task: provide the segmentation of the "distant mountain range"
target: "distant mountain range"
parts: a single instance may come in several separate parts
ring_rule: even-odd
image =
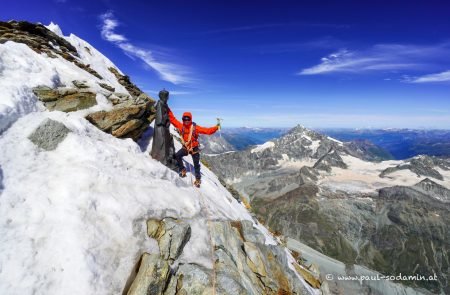
[[[403,289],[387,290],[387,284],[371,285],[360,285],[358,290],[337,291],[333,294],[434,294],[449,294],[450,290],[448,285],[450,204],[450,159],[426,156],[416,156],[407,160],[397,160],[381,161],[386,154],[371,142],[362,140],[344,142],[298,125],[279,138],[243,150],[203,157],[213,170],[244,202],[248,202],[256,216],[274,231],[300,242],[345,265],[344,274],[353,274],[361,266],[389,275],[402,273],[406,274],[437,275],[437,281],[401,282],[415,290]],[[327,269],[337,270],[335,266],[329,268],[330,260],[321,261],[314,259],[322,273],[327,273]],[[350,286],[338,283],[331,289],[344,290]]]
[[[405,159],[413,157],[417,155],[425,155],[446,157],[450,157],[450,130],[423,130],[401,129],[318,129],[318,131],[343,141],[362,140],[368,140],[378,146],[383,148],[393,155],[394,159]]]
[[[340,140],[344,142],[351,142],[354,147],[359,146],[360,149],[369,149],[376,153],[384,160],[393,159],[400,160],[410,158],[419,155],[424,155],[446,157],[450,157],[450,130],[423,130],[401,129],[352,129],[336,128],[334,129],[314,129],[319,132]],[[205,152],[209,154],[216,153],[220,153],[235,150],[240,151],[252,146],[258,145],[273,139],[278,138],[287,133],[289,129],[285,128],[254,128],[242,127],[240,128],[224,128],[221,133],[211,137],[204,137],[201,142],[203,143]],[[212,142],[216,142],[216,144],[209,145]]]

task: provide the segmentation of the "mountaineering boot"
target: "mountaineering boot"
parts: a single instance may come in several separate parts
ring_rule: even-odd
[[[179,176],[183,178],[186,177],[186,169],[182,169],[179,173]]]
[[[201,181],[200,179],[196,179],[194,182],[194,186],[199,187],[200,187]]]

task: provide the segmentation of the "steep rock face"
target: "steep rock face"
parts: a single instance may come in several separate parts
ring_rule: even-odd
[[[419,274],[428,277],[437,274],[438,281],[401,282],[413,287],[421,287],[436,293],[443,292],[448,294],[448,273],[450,249],[449,226],[450,207],[443,201],[449,193],[447,189],[427,179],[411,187],[398,186],[381,189],[377,195],[368,195],[360,194],[358,198],[321,191],[314,185],[305,185],[274,200],[257,199],[252,204],[258,217],[265,220],[266,224],[275,231],[299,240],[329,256],[350,265],[361,264],[385,274]]]
[[[167,218],[160,221],[150,219],[147,223],[147,230],[149,235],[157,240],[160,247],[160,256],[153,254],[144,254],[136,277],[129,290],[125,290],[129,295],[140,294],[154,295],[161,294],[173,295],[180,294],[255,294],[310,294],[312,289],[301,283],[294,267],[302,269],[287,253],[283,246],[266,244],[264,235],[252,225],[251,221],[209,221],[208,225],[211,241],[211,258],[213,262],[213,268],[209,269],[200,265],[189,263],[176,264],[177,259],[190,235],[189,225],[184,221]],[[171,267],[170,276],[166,270],[167,262]],[[320,289],[320,283],[314,287]],[[155,275],[159,271],[160,275]]]

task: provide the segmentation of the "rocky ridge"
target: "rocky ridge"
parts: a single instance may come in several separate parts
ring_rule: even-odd
[[[91,68],[89,64],[83,63],[79,58],[79,54],[76,49],[71,43],[55,33],[51,31],[46,27],[41,24],[36,24],[24,21],[13,21],[6,22],[0,21],[0,44],[10,41],[19,43],[23,43],[39,54],[44,53],[51,58],[56,58],[59,56],[70,62],[71,62],[99,79],[104,79],[98,72]]]
[[[252,222],[247,220],[237,221],[207,221],[211,236],[213,268],[209,269],[197,264],[176,263],[178,258],[182,252],[185,244],[189,241],[191,233],[190,225],[183,221],[170,218],[160,220],[151,219],[147,221],[148,236],[158,241],[160,254],[144,253],[141,258],[130,280],[123,293],[130,295],[165,294],[256,294],[307,294],[311,292],[301,284],[294,269],[298,269],[311,276],[310,281],[315,283],[315,288],[320,288],[321,283],[313,278],[312,274],[290,258],[283,246],[266,244],[265,236],[253,226]]]
[[[0,22],[0,44],[10,41],[25,44],[39,54],[44,54],[53,59],[62,58],[92,75],[92,80],[72,80],[70,85],[64,85],[57,77],[52,85],[38,85],[32,89],[34,94],[48,110],[53,111],[71,112],[88,109],[98,105],[98,95],[107,100],[111,106],[104,110],[89,112],[86,119],[103,131],[111,134],[119,138],[130,138],[138,140],[155,117],[154,100],[139,89],[136,85],[132,83],[129,77],[120,73],[114,66],[107,69],[116,79],[118,83],[124,87],[128,93],[115,92],[115,87],[111,86],[91,65],[84,62],[82,56],[91,56],[95,53],[87,45],[82,48],[85,52],[79,52],[71,42],[83,42],[73,37],[67,38],[50,30],[41,24],[35,24],[23,21],[10,21],[8,22]]]
[[[158,201],[164,197],[196,192],[173,173],[147,157],[130,141],[120,141],[94,129],[92,125],[117,137],[129,137],[137,139],[152,119],[153,100],[142,92],[114,67],[109,67],[107,71],[116,77],[117,83],[101,68],[83,63],[84,57],[95,55],[96,51],[76,37],[66,38],[41,25],[10,21],[14,29],[2,35],[8,49],[9,41],[23,43],[18,47],[28,60],[36,57],[34,53],[39,53],[39,62],[45,63],[51,58],[65,70],[68,63],[70,71],[57,72],[43,85],[24,85],[23,90],[31,92],[42,104],[41,112],[23,115],[0,139],[9,147],[0,154],[2,163],[0,185],[3,190],[3,167],[6,166],[9,184],[2,200],[21,203],[25,200],[42,205],[37,207],[16,205],[17,212],[28,212],[39,217],[42,209],[55,205],[41,222],[41,229],[45,228],[46,238],[39,243],[32,242],[32,251],[25,245],[30,239],[21,237],[1,240],[22,249],[27,248],[10,263],[8,253],[1,256],[2,262],[8,259],[8,270],[17,265],[13,272],[7,271],[17,280],[17,274],[32,277],[21,290],[30,291],[37,283],[50,293],[68,291],[75,281],[84,290],[116,290],[123,278],[117,277],[129,263],[136,245],[145,245],[135,232],[129,234],[130,227],[136,228],[143,215],[157,216],[166,213],[193,216],[190,220],[172,218],[152,219],[147,222],[147,233],[158,245],[158,252],[143,253],[122,292],[132,294],[208,294],[212,291],[218,294],[317,294],[321,282],[295,262],[286,248],[273,241],[271,236],[250,220],[248,212],[225,192],[212,175],[205,177],[205,183],[210,186],[210,205],[223,218],[207,219],[211,249],[212,270],[206,266],[179,260],[186,248],[193,247],[191,237],[200,234],[191,229],[190,222],[203,222],[197,197],[185,195],[179,206]],[[70,260],[64,259],[52,261],[52,265],[58,265],[57,273],[41,275],[48,253],[54,251],[54,238],[62,249],[70,248],[78,252],[78,240],[93,247],[88,251],[80,250],[80,256]],[[34,196],[16,193],[17,186],[10,185],[11,175],[30,170],[22,167],[32,167],[47,173],[27,174],[19,180],[31,187],[35,183],[43,184]],[[75,220],[63,229],[70,241],[60,238],[59,223],[59,209]],[[12,220],[13,213],[9,210],[8,219],[1,228],[10,234],[10,223],[28,225],[29,219]],[[1,274],[0,285],[10,291],[17,286]],[[75,66],[83,71],[82,79],[72,79]],[[48,178],[56,179],[61,192],[48,185]],[[299,274],[307,279],[316,289],[310,288]],[[132,212],[123,212],[132,201]],[[45,42],[53,38],[57,40],[44,47]],[[22,47],[33,46],[33,54]],[[248,220],[232,219],[228,216],[239,216]],[[24,262],[26,255],[33,255],[33,259]],[[105,228],[110,229],[107,237],[102,234]],[[48,73],[43,65],[38,72]],[[23,155],[27,160],[21,161],[17,154]],[[150,187],[152,194],[142,192]],[[17,151],[10,146],[20,146]],[[204,168],[205,174],[213,174]],[[39,250],[39,259],[34,260]],[[142,247],[142,253],[149,250]]]

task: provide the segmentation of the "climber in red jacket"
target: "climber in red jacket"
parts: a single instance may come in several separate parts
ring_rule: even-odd
[[[205,134],[210,135],[215,133],[220,127],[220,123],[213,127],[209,128],[203,127],[198,125],[194,122],[192,122],[192,114],[188,112],[183,113],[182,120],[183,122],[178,121],[170,109],[168,109],[169,119],[176,129],[177,128],[180,134],[183,146],[175,155],[175,156],[179,170],[179,174],[182,178],[186,176],[186,170],[183,164],[182,158],[186,155],[191,154],[194,164],[195,174],[196,179],[194,183],[195,186],[199,187],[201,182],[199,145],[198,138],[198,134]]]

